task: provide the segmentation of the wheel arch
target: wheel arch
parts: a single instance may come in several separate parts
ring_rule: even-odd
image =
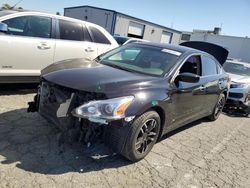
[[[160,132],[158,138],[158,139],[162,137],[163,131],[163,127],[164,129],[166,119],[165,112],[162,107],[158,106],[155,106],[150,108],[146,111],[150,111],[152,110],[158,113],[160,117],[161,123],[160,128]],[[144,114],[146,112],[145,110]]]

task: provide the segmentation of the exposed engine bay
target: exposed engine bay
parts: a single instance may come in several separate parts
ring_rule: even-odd
[[[126,136],[125,136],[129,129],[129,126],[124,126],[124,123],[119,123],[123,120],[109,122],[94,120],[95,119],[88,120],[90,119],[79,118],[72,115],[72,111],[81,104],[85,103],[92,100],[101,100],[106,99],[106,95],[99,93],[78,91],[47,82],[48,81],[42,81],[37,94],[34,99],[34,102],[30,102],[29,105],[28,112],[34,112],[38,111],[40,115],[47,119],[50,122],[56,125],[61,131],[58,141],[59,146],[65,143],[70,143],[79,142],[88,148],[94,144],[102,144],[104,143],[110,147],[116,152],[121,152],[125,141]],[[125,139],[121,139],[122,136]]]

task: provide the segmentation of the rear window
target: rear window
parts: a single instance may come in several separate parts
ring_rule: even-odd
[[[92,34],[94,42],[98,43],[107,44],[111,44],[110,42],[102,32],[98,29],[94,27],[90,26],[89,27],[89,28]]]
[[[69,40],[79,41],[83,41],[83,28],[82,24],[74,22],[62,20],[59,20],[60,37],[60,39]]]
[[[218,74],[217,67],[218,69],[217,64],[213,59],[212,59],[206,56],[203,56],[202,59],[202,76],[209,76]]]

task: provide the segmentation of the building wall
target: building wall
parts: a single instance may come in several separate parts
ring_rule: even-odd
[[[146,22],[118,13],[117,14],[116,19],[113,11],[110,11],[96,8],[88,7],[77,7],[75,8],[66,8],[64,12],[64,15],[70,17],[94,23],[99,25],[106,29],[106,30],[112,34],[119,34],[117,35],[123,36],[127,36],[128,34],[129,25],[130,21],[132,21],[145,25],[143,37],[143,39],[148,40],[154,42],[161,42],[162,32],[165,31],[172,33],[171,43],[174,44],[179,44],[181,33],[175,32],[166,28],[162,27],[157,27],[156,25]],[[114,33],[113,33],[112,28],[112,24],[115,24]]]
[[[148,40],[154,42],[160,42],[161,40],[162,32],[165,31],[172,33],[172,37],[171,44],[179,44],[181,33],[177,33],[172,31],[173,30],[168,30],[164,28],[156,27],[155,25],[140,21],[141,20],[134,19],[118,13],[116,19],[115,30],[114,34],[117,34],[123,36],[127,36],[128,32],[129,25],[130,21],[136,22],[141,24],[145,25],[143,39]]]
[[[227,48],[229,51],[229,57],[240,59],[241,59],[244,61],[250,62],[250,52],[249,54],[250,46],[250,38],[237,37],[220,35],[216,35],[201,33],[193,33],[190,40],[193,41],[204,41],[220,45]]]
[[[178,45],[180,42],[181,37],[181,33],[173,33],[172,41],[171,44],[173,44]]]
[[[114,13],[111,11],[102,10],[89,7],[80,7],[82,8],[65,9],[64,15],[70,17],[93,23],[94,23],[101,26],[107,30],[108,32],[112,33],[112,25],[113,17]]]

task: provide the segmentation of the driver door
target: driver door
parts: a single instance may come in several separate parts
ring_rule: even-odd
[[[195,120],[199,118],[204,112],[204,106],[203,108],[205,91],[204,85],[204,81],[201,77],[197,83],[189,83],[175,80],[172,86],[172,89],[170,93],[170,97],[171,103],[169,113],[170,111],[172,117],[171,122],[173,129]],[[195,55],[188,58],[180,68],[178,73],[192,73],[201,76],[201,59],[200,55]]]

